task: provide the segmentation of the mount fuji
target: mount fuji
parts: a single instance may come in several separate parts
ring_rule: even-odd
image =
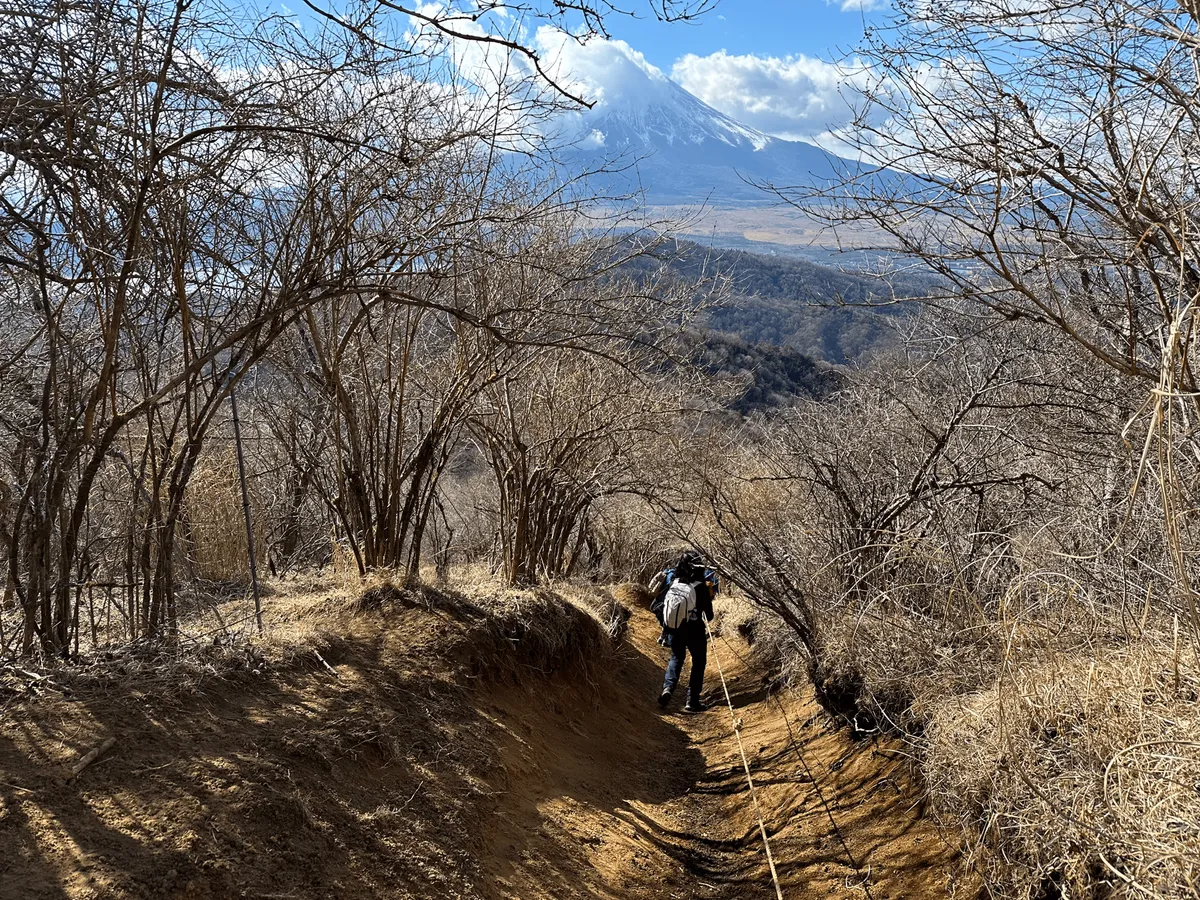
[[[608,61],[622,70],[613,74],[609,65],[601,78],[589,79],[595,107],[573,118],[568,126],[574,133],[566,159],[575,166],[590,168],[605,166],[619,170],[594,177],[591,184],[619,194],[642,191],[651,205],[706,203],[714,207],[760,205],[771,200],[768,194],[753,184],[765,182],[781,187],[818,186],[834,183],[857,166],[808,143],[772,137],[711,107],[644,61],[621,55]]]

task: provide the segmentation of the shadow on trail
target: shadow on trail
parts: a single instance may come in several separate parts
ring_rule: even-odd
[[[658,628],[644,609],[631,616],[629,638],[618,645],[595,644],[587,665],[571,658],[586,644],[570,644],[562,658],[545,658],[545,644],[520,647],[519,632],[480,623],[489,611],[448,594],[398,592],[372,599],[315,644],[297,644],[273,664],[195,674],[169,690],[161,678],[117,674],[78,686],[71,696],[29,700],[11,709],[0,738],[0,899],[61,900],[84,896],[205,899],[231,896],[354,897],[555,900],[676,900],[774,897],[728,711],[711,656],[709,667],[710,712],[692,717],[656,706],[666,656],[652,643]],[[793,742],[756,671],[742,663],[726,671],[736,716],[747,722],[743,737],[781,876],[790,896],[832,896],[869,868],[874,900],[935,895],[920,874],[943,856],[929,852],[929,828],[912,809],[913,791],[875,754],[811,722],[809,704],[791,700]],[[118,743],[75,782],[63,783],[71,762],[109,735]],[[833,815],[860,868],[856,871],[826,818]],[[488,654],[508,654],[503,665],[488,664]],[[568,627],[578,609],[562,612]]]
[[[16,706],[0,734],[0,899],[55,900],[84,895],[158,898],[239,896],[492,897],[512,869],[541,856],[537,874],[555,897],[584,896],[579,855],[590,845],[543,818],[542,807],[574,803],[610,814],[633,803],[658,804],[687,791],[691,782],[679,773],[702,767],[682,732],[661,718],[644,686],[654,681],[656,664],[627,644],[581,666],[566,658],[544,666],[485,621],[488,612],[451,594],[391,592],[369,598],[316,647],[297,646],[274,667],[215,672],[167,690],[161,679],[121,675],[94,679],[68,696]],[[69,763],[110,735],[118,743],[76,782],[64,783]],[[663,771],[662,758],[683,760],[680,770]],[[509,655],[501,666],[488,661],[490,654]]]
[[[664,665],[631,640],[619,645],[604,672],[590,685],[574,681],[492,692],[494,707],[503,720],[517,723],[499,749],[504,776],[498,783],[505,788],[489,827],[498,830],[488,852],[490,880],[500,896],[569,898],[573,897],[620,898],[645,895],[638,887],[640,854],[656,845],[639,829],[632,840],[616,833],[614,825],[639,821],[638,808],[669,805],[688,794],[705,771],[705,758],[681,726],[678,714],[664,713],[655,702],[661,686]],[[659,869],[645,876],[660,897],[670,896]]]
[[[432,821],[463,836],[479,829],[461,782],[467,774],[485,774],[494,751],[470,695],[413,635],[435,633],[442,623],[467,621],[461,611],[396,611],[361,614],[352,633],[332,638],[319,650],[337,674],[330,674],[311,651],[298,653],[279,667],[216,672],[176,692],[154,680],[114,675],[48,704],[29,703],[18,730],[8,728],[0,742],[0,780],[16,780],[34,790],[36,824],[18,803],[6,803],[0,822],[0,843],[18,850],[0,865],[0,896],[55,899],[68,896],[201,897],[288,895],[420,896],[444,890],[477,897],[478,863],[470,857],[471,841],[411,841],[402,837],[413,821]],[[107,736],[116,737],[117,745],[75,781],[64,784],[68,763]],[[67,759],[37,758],[37,748],[68,744]],[[444,873],[438,888],[428,878],[431,868]]]
[[[760,862],[761,842],[757,829],[732,839],[706,837],[702,834],[665,827],[662,822],[632,809],[621,817],[637,831],[640,838],[676,864],[681,871],[681,882],[694,890],[700,886],[706,888],[702,896],[737,898],[774,897],[768,886],[765,891]]]

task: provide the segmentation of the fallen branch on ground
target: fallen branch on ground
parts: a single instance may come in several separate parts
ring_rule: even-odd
[[[109,737],[101,744],[90,751],[75,764],[72,768],[72,773],[69,780],[73,780],[79,776],[82,772],[104,753],[110,749],[115,745],[116,741],[115,737]]]

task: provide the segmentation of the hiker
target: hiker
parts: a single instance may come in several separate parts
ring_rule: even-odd
[[[706,568],[700,555],[694,551],[686,551],[675,566],[657,574],[649,587],[654,597],[651,607],[662,627],[659,644],[670,648],[671,656],[667,666],[663,690],[657,701],[664,708],[669,702],[678,683],[686,654],[691,652],[692,662],[685,712],[699,712],[707,708],[701,699],[707,652],[706,626],[701,616],[711,622],[714,616],[712,602],[719,583],[717,574],[710,568]]]

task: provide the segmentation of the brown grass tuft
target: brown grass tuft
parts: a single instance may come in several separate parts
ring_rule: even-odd
[[[615,600],[630,608],[649,608],[653,598],[649,589],[641,583],[627,582],[615,586],[612,590],[612,595]]]
[[[1005,886],[1010,896],[1094,897],[1097,890],[1112,890],[1117,897],[1196,898],[1200,874],[1200,672],[1194,655],[1177,658],[1169,641],[1142,641],[1093,656],[1081,654],[1031,666],[1014,663],[988,688],[938,708],[929,727],[925,771],[937,807],[980,838],[973,852],[992,884]]]
[[[521,679],[532,671],[544,677],[567,672],[587,676],[610,644],[607,629],[591,614],[556,594],[540,591],[515,591],[481,600],[477,605],[480,613],[474,626],[468,630],[457,650],[458,657],[468,664],[474,676]]]
[[[249,581],[248,549],[236,459],[231,450],[204,458],[193,473],[185,507],[189,541],[189,559],[196,577],[206,581],[244,583]],[[262,515],[253,515],[253,525],[260,558],[265,560],[266,526]],[[261,500],[251,496],[251,512],[261,509]]]

